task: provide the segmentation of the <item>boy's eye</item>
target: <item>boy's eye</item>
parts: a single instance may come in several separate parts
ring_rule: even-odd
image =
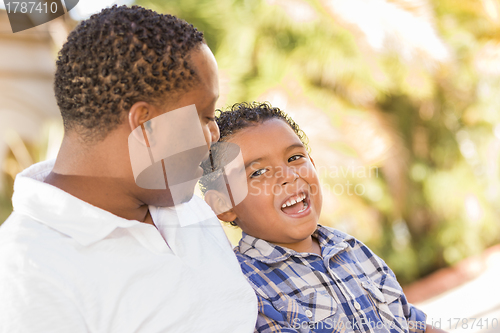
[[[291,156],[288,160],[288,162],[291,162],[299,159],[305,157],[302,155],[295,155]]]
[[[259,176],[263,174],[268,170],[264,169],[260,169],[258,170],[257,170],[250,175],[250,178],[254,178]]]

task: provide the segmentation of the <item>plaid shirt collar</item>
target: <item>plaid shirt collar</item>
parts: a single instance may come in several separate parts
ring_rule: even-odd
[[[268,264],[273,264],[287,260],[290,256],[305,257],[312,255],[309,253],[300,253],[290,249],[270,243],[266,241],[249,235],[243,232],[238,248],[239,252],[261,262]],[[355,241],[353,237],[336,230],[332,232],[326,229],[322,226],[318,224],[317,228],[312,235],[314,237],[318,240],[322,250],[322,257],[331,257],[342,251],[348,247],[347,241]]]

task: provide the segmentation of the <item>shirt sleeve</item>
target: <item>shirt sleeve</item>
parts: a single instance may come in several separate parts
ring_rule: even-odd
[[[357,239],[356,241],[357,245],[362,252],[357,251],[357,256],[364,269],[366,274],[370,276],[380,288],[384,294],[393,294],[396,290],[402,296],[398,297],[402,307],[402,312],[407,322],[409,330],[409,333],[421,333],[426,331],[426,314],[408,302],[404,293],[394,273],[381,257],[379,257],[365,245]]]
[[[0,325],[0,333],[65,333],[69,332],[76,333],[87,333],[88,329],[82,316],[75,304],[66,296],[62,290],[52,283],[36,276],[15,276],[8,274],[0,274]]]
[[[406,295],[405,297],[404,292],[401,297],[401,302],[403,306],[403,312],[408,323],[410,333],[418,333],[425,332],[426,328],[426,314],[422,311],[411,304],[407,302]]]
[[[425,332],[426,328],[426,319],[427,315],[425,313],[408,302],[406,296],[401,288],[393,271],[387,266],[383,260],[374,254],[377,259],[385,265],[385,269],[387,273],[393,280],[401,290],[401,295],[400,300],[402,307],[404,316],[408,322],[409,333],[420,333]]]
[[[277,332],[294,333],[300,332],[290,326],[290,323],[284,320],[283,315],[266,299],[257,294],[258,302],[258,316],[256,324],[255,332],[264,333]],[[303,330],[299,331],[302,332]]]

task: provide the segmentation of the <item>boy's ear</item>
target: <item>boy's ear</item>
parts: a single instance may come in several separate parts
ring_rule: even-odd
[[[237,217],[233,210],[231,205],[226,197],[221,193],[215,190],[210,190],[205,193],[205,199],[206,203],[210,206],[220,220],[228,222],[234,221]]]
[[[232,209],[228,211],[217,215],[218,218],[223,221],[228,222],[233,222],[236,220],[237,216],[233,211]]]
[[[316,168],[315,163],[311,155],[308,154],[309,157],[314,167]]]

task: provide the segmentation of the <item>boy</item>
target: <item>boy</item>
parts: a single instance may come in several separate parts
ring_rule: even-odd
[[[422,332],[426,330],[425,314],[408,303],[394,274],[385,263],[363,244],[347,234],[317,224],[321,212],[322,196],[320,185],[313,161],[308,154],[305,135],[294,121],[280,110],[264,103],[235,104],[230,111],[223,112],[216,118],[220,131],[220,141],[236,144],[240,147],[244,162],[248,186],[248,195],[240,204],[228,205],[228,198],[210,184],[210,180],[204,180],[205,199],[222,220],[242,228],[243,236],[235,250],[242,270],[255,291],[259,300],[259,315],[256,326],[257,332]]]

